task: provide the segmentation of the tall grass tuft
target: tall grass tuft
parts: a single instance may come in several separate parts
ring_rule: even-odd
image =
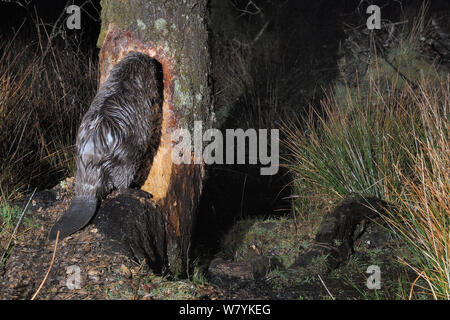
[[[321,112],[311,109],[309,116],[296,123],[285,124],[287,138],[285,144],[289,152],[285,163],[293,174],[295,191],[297,199],[297,210],[304,210],[318,201],[336,202],[354,193],[366,197],[375,196],[391,204],[386,219],[395,233],[407,243],[408,253],[399,260],[412,268],[422,280],[411,284],[411,298],[414,286],[430,293],[433,298],[450,299],[450,179],[449,113],[450,107],[450,76],[420,57],[414,37],[409,35],[384,57],[374,54],[365,76],[354,84],[336,85],[334,92],[328,93],[321,103]]]
[[[41,30],[37,40],[28,41],[21,37],[2,42],[0,46],[0,184],[6,201],[19,197],[31,187],[37,186],[41,188],[49,187],[64,176],[73,173],[73,147],[77,129],[83,114],[87,109],[96,89],[97,77],[97,68],[92,53],[84,52],[73,46],[66,43],[55,44],[51,37]]]
[[[369,77],[364,95],[359,86],[355,88],[347,86],[343,92],[336,94],[328,93],[326,98],[321,101],[321,113],[311,110],[310,115],[301,124],[287,127],[287,147],[291,155],[288,160],[288,166],[297,178],[298,187],[317,190],[318,196],[335,201],[342,199],[351,194],[382,197],[386,190],[385,179],[389,176],[391,183],[397,184],[402,183],[396,175],[395,166],[402,166],[406,172],[412,161],[407,152],[401,146],[405,144],[414,144],[408,137],[411,128],[419,119],[412,106],[413,100],[406,87],[397,90],[396,80],[387,80],[381,88],[379,74]]]
[[[416,129],[409,131],[416,146],[415,152],[407,150],[413,164],[411,172],[404,172],[400,166],[396,167],[397,174],[403,183],[404,188],[392,188],[386,197],[390,202],[396,204],[395,209],[391,211],[387,219],[396,232],[408,243],[411,255],[414,259],[401,258],[402,263],[411,267],[427,285],[421,288],[436,299],[450,299],[450,154],[449,131],[450,123],[449,119],[450,103],[450,76],[437,85],[429,81],[422,81],[418,89],[410,92],[416,101],[415,106],[420,114],[423,136],[418,135]]]

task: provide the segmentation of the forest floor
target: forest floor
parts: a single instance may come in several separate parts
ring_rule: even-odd
[[[49,274],[36,299],[147,299],[183,299],[198,298],[207,294],[217,298],[221,294],[206,286],[195,285],[188,281],[171,281],[166,278],[152,275],[145,264],[139,264],[126,256],[118,254],[111,254],[103,244],[103,237],[93,224],[58,243],[54,260]],[[47,239],[50,228],[57,219],[69,206],[73,188],[73,179],[67,179],[54,188],[37,194],[31,204],[30,209],[25,216],[32,216],[32,224],[22,224],[7,257],[6,262],[1,270],[0,279],[0,299],[31,299],[38,289],[46,274],[49,269],[56,243]],[[76,289],[76,283],[70,280],[72,275],[76,276],[79,269],[80,279],[80,288]],[[5,231],[2,235],[2,245],[7,242]],[[75,284],[73,289],[69,289],[71,283]]]
[[[36,193],[6,257],[6,261],[0,271],[0,299],[31,299],[37,291],[36,299],[58,300],[63,299],[165,299],[372,299],[393,299],[403,297],[405,292],[404,281],[409,275],[395,258],[401,247],[382,226],[364,220],[355,231],[355,238],[349,259],[335,268],[327,267],[327,254],[309,256],[314,244],[314,234],[319,226],[320,219],[311,219],[308,225],[300,225],[291,217],[263,219],[245,219],[236,224],[223,241],[223,249],[196,267],[189,278],[177,279],[153,274],[143,261],[138,262],[124,255],[110,252],[103,236],[93,224],[58,243],[55,252],[55,242],[47,239],[50,227],[67,208],[73,195],[73,178],[69,178],[52,189]],[[381,268],[381,290],[374,290],[367,288],[367,267],[375,264]],[[4,231],[1,235],[2,248],[6,247],[10,234]],[[79,273],[79,288],[74,280]],[[21,207],[25,205],[24,201],[16,203]],[[45,278],[42,288],[38,289]]]

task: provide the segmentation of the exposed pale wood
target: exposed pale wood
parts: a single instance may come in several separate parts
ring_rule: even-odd
[[[152,195],[166,223],[167,251],[170,269],[175,273],[183,273],[185,269],[192,228],[205,176],[204,164],[175,165],[172,161],[172,153],[173,143],[171,137],[173,131],[180,128],[192,129],[194,120],[201,120],[206,126],[211,125],[212,97],[209,78],[211,70],[206,22],[207,18],[206,0],[200,1],[168,1],[164,0],[142,1],[135,0],[119,1],[102,0],[102,30],[99,38],[100,54],[100,84],[106,79],[112,67],[130,51],[138,51],[144,53],[157,60],[162,66],[164,82],[164,102],[162,108],[162,116],[160,140],[147,178],[141,188]]]

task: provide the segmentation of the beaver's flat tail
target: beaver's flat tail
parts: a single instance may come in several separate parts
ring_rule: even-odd
[[[72,202],[69,208],[57,222],[53,226],[49,234],[49,239],[52,240],[56,239],[58,231],[60,232],[59,239],[62,239],[68,236],[86,226],[95,214],[97,207],[97,198],[76,197]]]

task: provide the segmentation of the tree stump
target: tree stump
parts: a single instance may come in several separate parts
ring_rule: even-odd
[[[346,261],[353,252],[353,248],[356,227],[365,220],[369,221],[374,219],[385,212],[388,204],[383,201],[373,197],[366,199],[360,196],[350,196],[339,205],[329,214],[324,217],[315,238],[314,244],[310,250],[299,256],[290,268],[306,267],[315,258],[323,255],[327,255],[327,264],[330,269],[336,269],[342,263]]]
[[[165,222],[163,217],[156,206],[153,202],[149,194],[141,190],[136,190],[130,189],[104,202],[95,217],[93,222],[102,234],[106,236],[107,240],[107,246],[112,253],[122,253],[139,261],[145,260],[150,268],[156,273],[161,274],[166,274],[167,268]]]

